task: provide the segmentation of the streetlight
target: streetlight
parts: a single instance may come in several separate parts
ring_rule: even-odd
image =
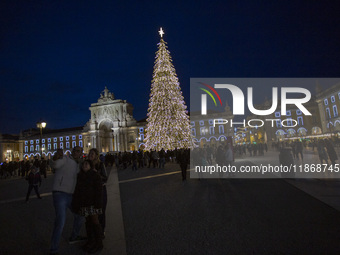
[[[40,142],[41,154],[41,158],[42,160],[42,155],[43,151],[42,146],[42,129],[46,127],[46,122],[41,120],[40,122],[37,122],[37,126],[40,130]]]

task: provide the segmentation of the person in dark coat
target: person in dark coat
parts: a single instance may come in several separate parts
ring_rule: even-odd
[[[220,145],[217,150],[216,157],[216,163],[221,166],[223,166],[225,163],[225,151],[222,145]]]
[[[330,139],[325,139],[325,144],[327,151],[328,155],[332,165],[334,165],[335,164],[337,159],[338,159],[337,154],[334,148],[333,144]]]
[[[26,198],[26,202],[28,202],[30,194],[33,188],[34,188],[36,194],[38,198],[38,199],[42,199],[39,193],[38,186],[38,185],[41,186],[41,182],[42,182],[41,176],[38,170],[35,166],[31,166],[30,171],[26,178],[29,184],[27,193]]]
[[[44,159],[42,159],[40,166],[40,171],[41,175],[45,176],[43,177],[46,178],[47,178],[47,161]]]
[[[98,216],[100,224],[101,224],[103,233],[103,238],[105,237],[106,217],[105,210],[106,212],[107,200],[107,190],[106,185],[108,178],[108,177],[105,164],[101,161],[100,160],[99,156],[99,152],[96,148],[92,148],[89,153],[88,158],[90,160],[93,162],[95,170],[98,172],[101,178],[102,182],[103,199],[102,202],[102,212],[103,213]]]
[[[295,158],[299,159],[299,153],[301,157],[301,160],[303,160],[303,145],[301,141],[297,141],[296,146],[296,153],[297,157]]]
[[[84,250],[89,253],[94,253],[103,249],[102,236],[102,228],[99,222],[98,215],[102,214],[102,181],[100,176],[94,168],[93,162],[89,160],[85,160],[82,165],[81,171],[78,174],[77,178],[77,182],[74,193],[73,192],[72,208],[74,212],[86,218],[86,230],[88,238],[87,243],[83,247]]]
[[[279,160],[280,165],[285,166],[290,168],[294,163],[294,159],[292,154],[291,152],[291,148],[288,147],[284,147],[280,149]],[[282,178],[294,178],[295,176],[294,172],[293,171],[291,172],[282,172],[281,175]]]
[[[183,149],[179,151],[178,158],[178,162],[180,165],[181,170],[182,174],[182,181],[186,181],[187,169],[187,167],[190,162],[190,154],[188,150],[185,150]]]
[[[318,144],[317,145],[317,149],[319,157],[321,164],[323,164],[324,160],[327,165],[328,163],[328,156],[325,148],[325,144],[323,140],[319,140]]]

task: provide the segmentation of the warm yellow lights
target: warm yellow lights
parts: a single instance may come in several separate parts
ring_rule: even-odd
[[[46,123],[45,121],[39,121],[41,122],[37,122],[37,127],[40,128],[45,128],[47,124]]]

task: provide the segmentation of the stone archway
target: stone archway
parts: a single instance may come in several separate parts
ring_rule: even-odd
[[[99,136],[100,142],[101,152],[106,152],[113,151],[113,144],[112,131],[111,129],[113,125],[113,123],[112,121],[108,119],[104,119],[104,120],[100,122],[98,126],[99,132]]]

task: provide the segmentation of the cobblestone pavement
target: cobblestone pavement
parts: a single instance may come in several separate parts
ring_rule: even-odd
[[[126,240],[127,254],[300,254],[340,254],[340,245],[338,241],[340,230],[340,212],[309,195],[282,179],[218,179],[198,180],[190,179],[182,183],[178,164],[167,164],[165,169],[151,169],[145,168],[132,172],[130,168],[119,171],[120,189]]]

